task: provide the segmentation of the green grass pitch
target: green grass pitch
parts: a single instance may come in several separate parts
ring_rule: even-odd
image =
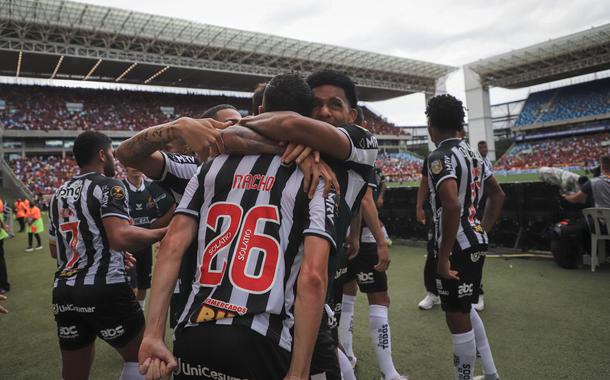
[[[585,269],[563,270],[549,260],[539,260],[488,258],[485,267],[486,310],[482,314],[498,368],[503,380],[555,379],[610,379],[610,266],[603,266],[595,274]],[[51,286],[55,265],[47,250],[24,253],[27,238],[21,233],[15,238],[4,242],[12,290],[5,304],[11,313],[0,317],[0,379],[60,379],[60,358],[51,306]],[[452,359],[450,337],[444,321],[444,315],[438,307],[430,311],[419,311],[416,306],[424,294],[422,275],[425,253],[423,249],[395,245],[391,250],[392,264],[389,272],[391,300],[390,314],[394,362],[398,369],[414,380],[452,379]],[[359,295],[356,308],[354,346],[358,358],[357,377],[364,380],[380,379],[369,332],[366,297]],[[118,379],[121,368],[120,356],[99,339],[91,379]],[[477,362],[477,374],[482,370]]]

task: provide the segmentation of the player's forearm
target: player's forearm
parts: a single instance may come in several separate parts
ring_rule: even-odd
[[[171,221],[175,210],[176,205],[173,205],[164,215],[154,220],[151,224],[151,229],[153,229],[167,227]]]
[[[358,211],[352,218],[350,224],[349,240],[352,241],[359,241],[361,232],[362,218],[362,206]]]
[[[265,137],[253,130],[239,125],[233,125],[221,131],[222,136],[226,153],[243,154],[275,154],[280,155],[284,152],[284,148],[280,146],[278,142]]]
[[[168,228],[150,229],[142,228],[135,226],[127,226],[118,233],[114,235],[114,239],[110,243],[113,249],[121,251],[137,251],[146,248],[159,241],[163,238]]]
[[[492,228],[500,216],[505,197],[504,192],[498,193],[488,197],[487,202],[482,220],[481,225],[486,232],[490,232]]]
[[[144,163],[149,159],[152,154],[163,149],[169,143],[173,141],[177,138],[178,128],[181,118],[173,121],[163,124],[147,128],[139,132],[127,140],[121,143],[115,152],[115,156],[123,165],[135,168],[140,170],[144,168]]]
[[[296,376],[300,378],[305,378],[309,375],[309,371],[314,348],[317,337],[324,308],[324,302],[327,286],[327,265],[320,265],[313,270],[302,268],[298,278],[297,291],[294,310],[295,325],[294,326],[294,338],[290,368],[287,376]],[[312,249],[317,253],[321,253],[326,252],[325,259],[319,262],[326,264],[328,260],[329,245],[326,241]],[[305,249],[308,250],[307,242]]]
[[[362,211],[362,215],[367,227],[370,229],[378,245],[386,245],[385,237],[381,228],[381,225],[379,220],[377,208],[374,201],[372,197],[372,190],[369,188],[362,201],[361,206]]]
[[[427,177],[422,176],[418,190],[416,204],[416,208],[419,209],[423,209],[425,200],[427,196],[429,190],[428,188]]]

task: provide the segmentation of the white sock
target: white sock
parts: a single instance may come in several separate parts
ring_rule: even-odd
[[[354,307],[356,296],[354,296],[343,294],[341,311],[341,315],[338,328],[339,340],[345,351],[345,354],[349,357],[354,357],[353,346],[353,329]]]
[[[386,306],[378,305],[369,305],[369,323],[370,331],[378,361],[380,369],[384,379],[388,379],[399,376],[393,364],[391,350],[391,339],[390,328],[388,318],[388,309]]]
[[[139,366],[137,362],[124,362],[123,368],[120,376],[119,380],[144,380],[144,376],[140,375],[139,370]]]
[[[139,305],[140,305],[142,310],[144,311],[145,309],[145,300],[138,300]]]
[[[471,324],[475,335],[476,348],[479,353],[483,365],[484,375],[497,375],[497,372],[487,337],[483,323],[477,312],[473,307],[470,313]]]
[[[454,370],[455,380],[468,380],[473,378],[474,372],[474,368],[476,357],[476,351],[475,334],[473,330],[468,331],[468,332],[460,334],[452,334],[454,361]]]
[[[341,372],[342,380],[356,380],[355,374],[350,362],[348,358],[344,352],[342,350],[338,349],[338,356],[340,367]]]

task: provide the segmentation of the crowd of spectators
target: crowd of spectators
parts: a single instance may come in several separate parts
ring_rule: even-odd
[[[0,123],[7,129],[36,130],[76,130],[80,129],[113,130],[139,130],[149,126],[163,123],[181,116],[199,117],[208,107],[223,103],[233,104],[237,109],[249,110],[250,99],[234,97],[161,93],[121,90],[108,90],[38,86],[0,85],[0,103],[4,105],[0,111]]]
[[[494,168],[498,170],[529,169],[536,169],[543,166],[556,167],[580,167],[582,168],[596,166],[598,157],[608,154],[608,150],[610,146],[610,133],[606,132],[582,136],[574,136],[570,137],[549,139],[515,144],[495,163]]]
[[[610,113],[610,78],[599,80],[574,85],[530,94],[523,109],[520,114],[515,125],[521,126],[558,121],[564,121]]]
[[[365,106],[362,106],[364,117],[367,123],[367,127],[373,134],[388,135],[395,135],[397,136],[401,134],[401,128],[397,127],[392,123],[391,123],[384,118]]]
[[[34,195],[36,199],[41,200],[43,205],[48,203],[49,199],[59,186],[74,176],[79,174],[79,170],[74,159],[68,156],[64,158],[57,156],[30,156],[14,159],[10,159],[8,163],[19,180],[20,179]],[[125,177],[124,171],[120,164],[116,164],[117,173],[116,177],[120,179]]]
[[[386,154],[382,153],[378,155],[376,164],[381,170],[387,182],[402,182],[415,181],[420,179],[423,160],[420,159],[409,153]]]

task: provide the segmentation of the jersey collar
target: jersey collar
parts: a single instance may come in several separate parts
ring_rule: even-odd
[[[443,140],[436,146],[440,146],[445,143],[449,141],[456,140],[460,141],[462,139],[458,137],[453,137],[455,138],[448,138],[444,140]]]
[[[141,184],[139,187],[135,187],[127,178],[125,178],[125,182],[126,182],[129,188],[132,192],[140,192],[145,190],[145,182],[143,179]]]

